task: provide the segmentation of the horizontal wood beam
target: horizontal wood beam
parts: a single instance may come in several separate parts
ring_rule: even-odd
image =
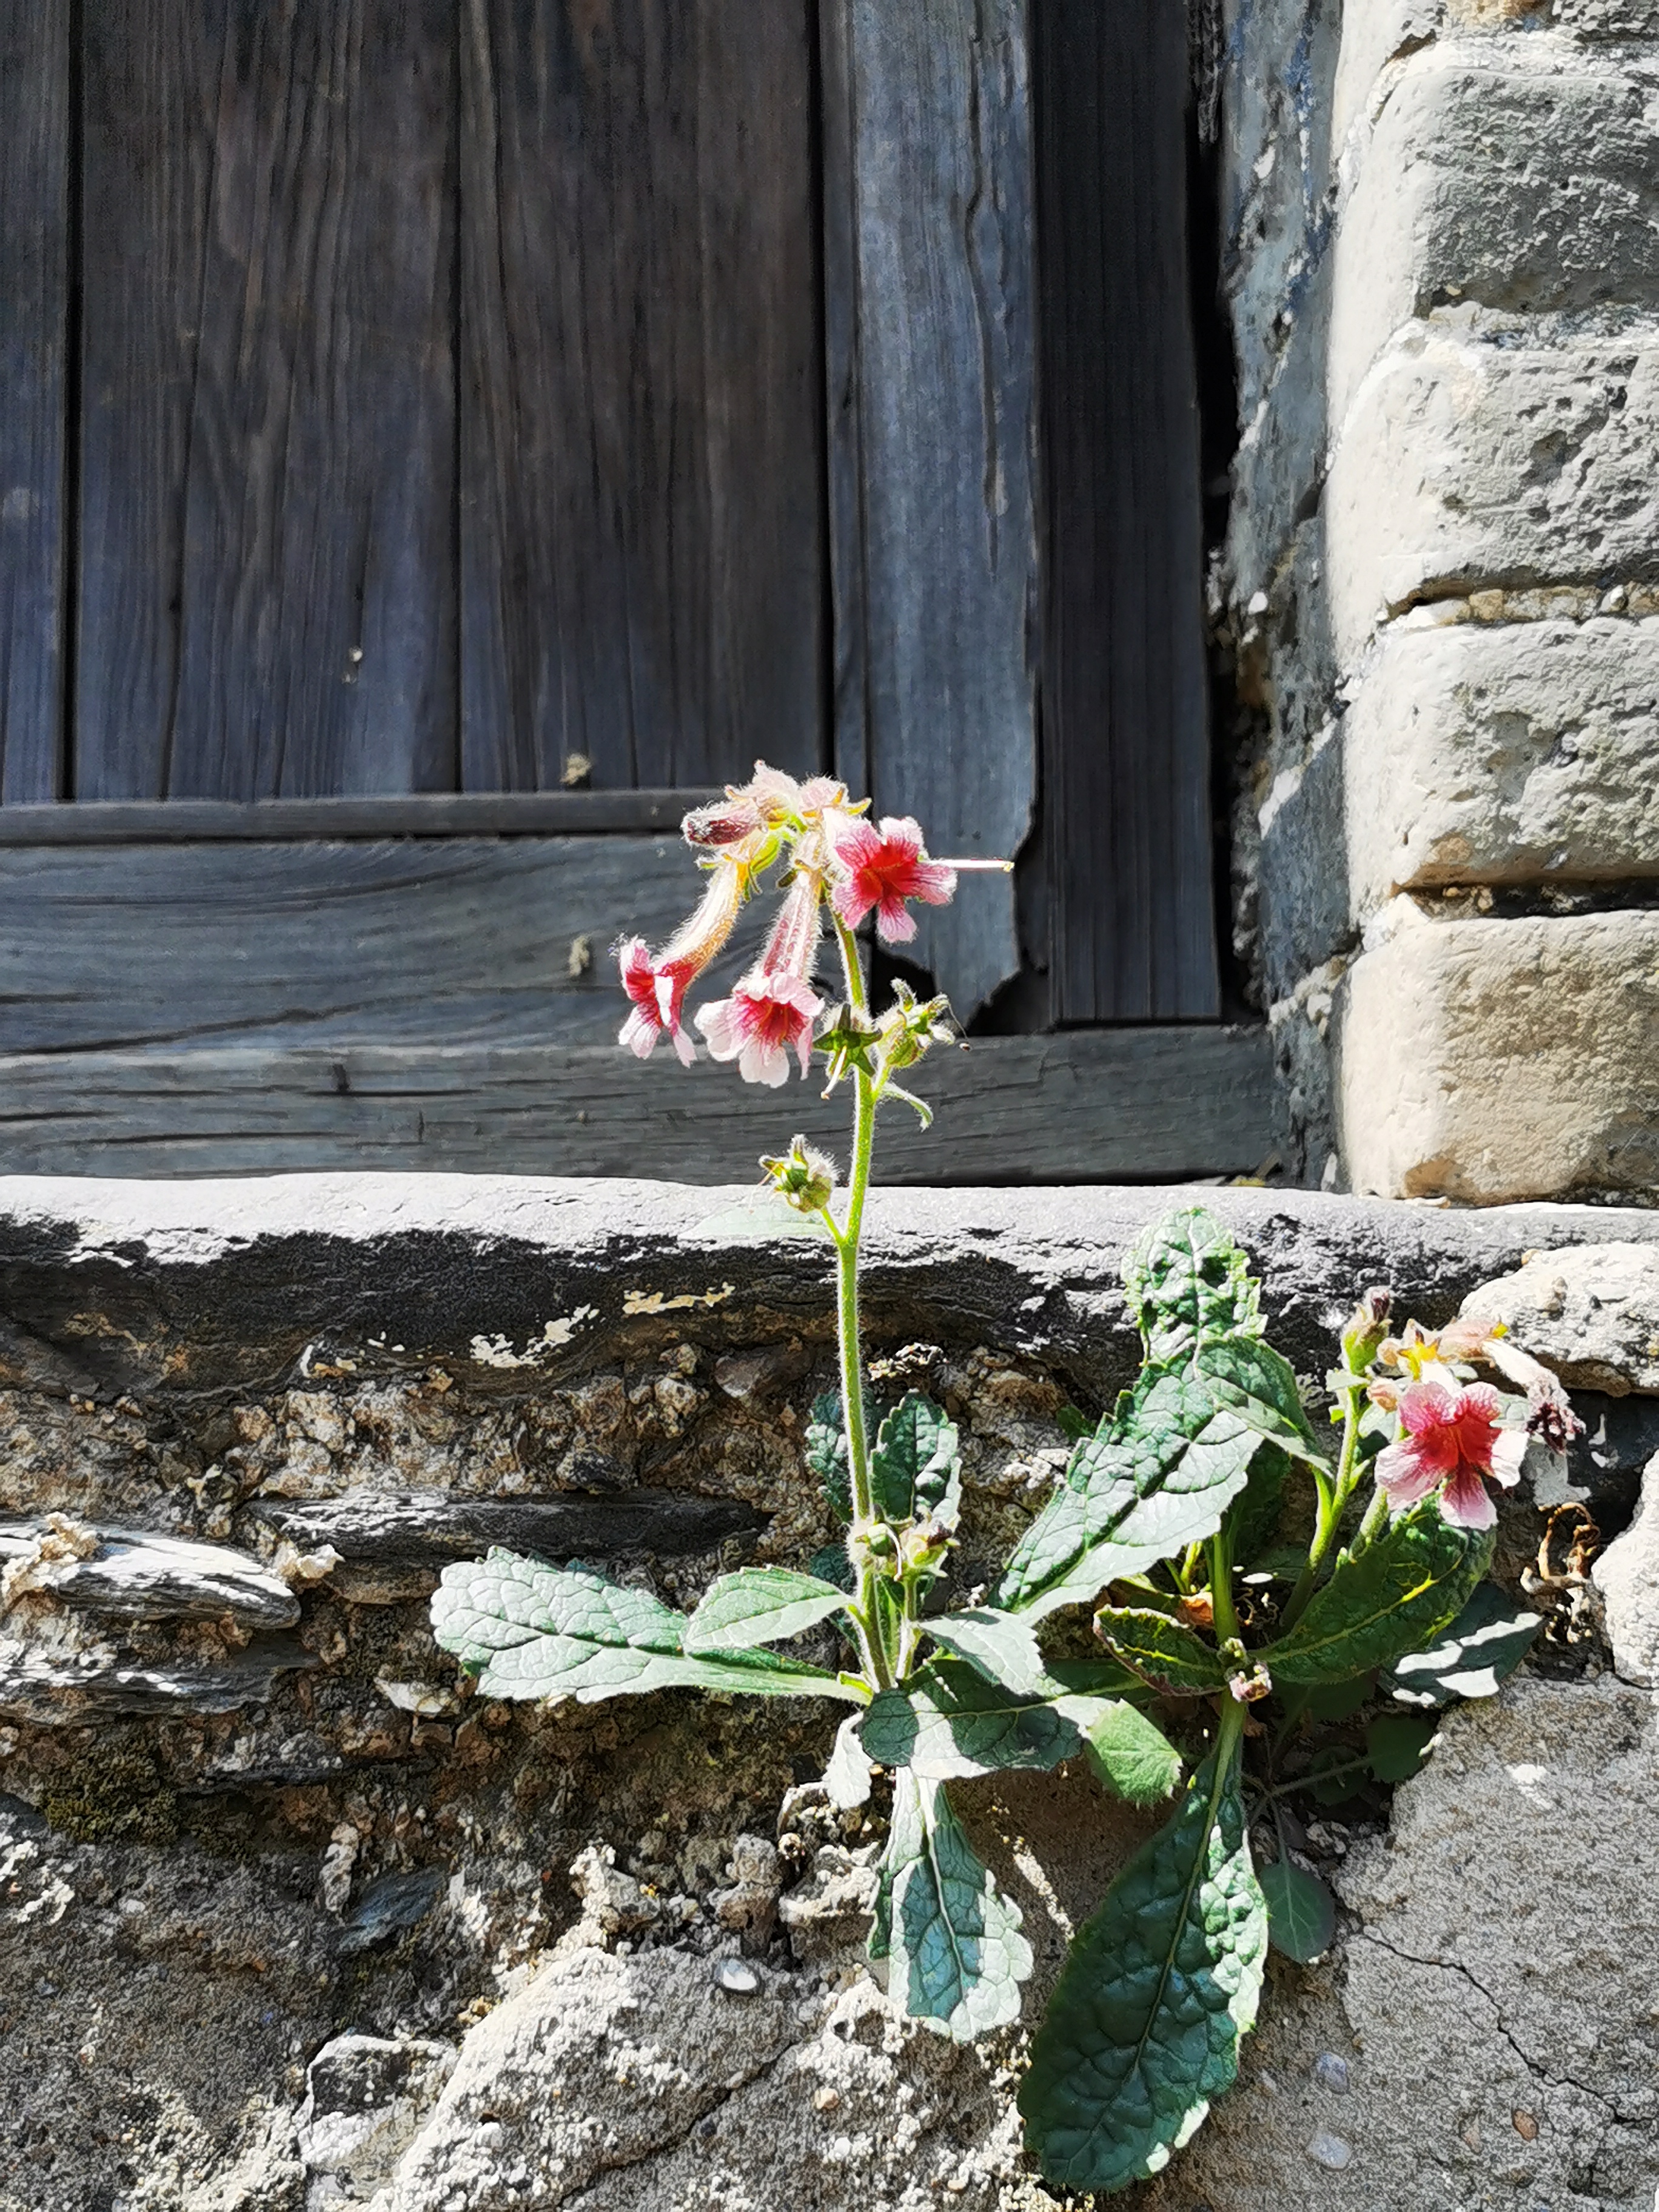
[[[816,1083],[777,1092],[747,1086],[708,1061],[685,1072],[664,1053],[643,1065],[615,1048],[550,1045],[40,1053],[0,1058],[0,1172],[143,1176],[213,1176],[343,1169],[636,1176],[702,1183],[744,1180],[798,1128],[845,1156],[846,1097],[822,1101]],[[1037,1184],[1159,1180],[1253,1171],[1272,1150],[1274,1115],[1272,1054],[1266,1029],[1182,1026],[988,1039],[932,1057],[917,1084],[939,1115],[929,1133],[902,1106],[884,1115],[877,1180],[891,1184]]]
[[[0,805],[0,846],[15,847],[146,842],[371,839],[472,835],[608,834],[675,829],[686,811],[721,797],[719,789],[700,787],[670,790],[566,791],[518,793],[445,793],[265,800],[245,803],[193,799]]]

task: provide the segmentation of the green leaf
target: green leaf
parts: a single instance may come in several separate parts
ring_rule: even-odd
[[[1146,1345],[1149,1360],[1181,1359],[1202,1334],[1260,1335],[1259,1287],[1249,1274],[1247,1260],[1223,1224],[1200,1206],[1177,1210],[1147,1227],[1125,1257],[1121,1276],[1131,1310]]]
[[[1158,1692],[1182,1695],[1209,1695],[1226,1687],[1227,1669],[1220,1654],[1189,1629],[1169,1616],[1152,1610],[1107,1607],[1096,1615],[1096,1627],[1109,1651]]]
[[[885,1929],[872,1940],[884,1941],[890,1962],[889,1986],[908,2014],[963,2044],[1016,2019],[1020,2010],[1019,1984],[1029,1977],[1033,1963],[1030,1946],[1020,1931],[1022,1916],[975,1855],[939,1784],[905,1771],[896,1776],[886,1864],[888,1901]]]
[[[1375,1670],[1368,1670],[1365,1674],[1316,1687],[1308,1692],[1306,1710],[1315,1719],[1328,1724],[1335,1724],[1349,1719],[1369,1702],[1376,1690]]]
[[[1048,1672],[1036,1641],[1035,1625],[1029,1615],[1014,1615],[989,1607],[975,1607],[925,1620],[921,1625],[934,1641],[973,1667],[990,1682],[1027,1695],[1042,1695]]]
[[[1366,1734],[1366,1754],[1375,1778],[1382,1784],[1397,1784],[1410,1779],[1424,1767],[1437,1733],[1437,1720],[1413,1713],[1386,1716],[1371,1723]]]
[[[1260,1437],[1275,1443],[1288,1455],[1325,1471],[1330,1463],[1320,1449],[1299,1395],[1293,1370],[1278,1352],[1258,1338],[1234,1335],[1200,1340],[1182,1371],[1206,1382],[1217,1404],[1235,1410]]]
[[[821,1394],[815,1401],[804,1432],[804,1449],[807,1468],[817,1478],[835,1516],[844,1524],[851,1520],[852,1507],[848,1453],[840,1392],[833,1390]],[[866,1421],[872,1411],[866,1401]]]
[[[1334,1939],[1336,1926],[1335,1900],[1327,1885],[1311,1872],[1283,1857],[1260,1869],[1260,1884],[1267,1906],[1269,1935],[1273,1948],[1295,1962],[1311,1965],[1327,1951]]]
[[[975,1777],[1012,1769],[1046,1771],[1083,1752],[1082,1729],[1051,1700],[1019,1695],[993,1685],[975,1668],[959,1660],[933,1659],[911,1677],[904,1688],[879,1692],[862,1717],[860,1731],[865,1752],[877,1765],[896,1770],[908,1767],[931,1780]]]
[[[1104,1785],[1132,1804],[1144,1808],[1169,1798],[1181,1779],[1182,1755],[1150,1719],[1125,1702],[1115,1699],[1103,1705],[1097,1719],[1083,1731],[1090,1765]]]
[[[1018,2100],[1031,2148],[1049,2183],[1081,2192],[1116,2190],[1158,2171],[1202,2123],[1212,2101],[1235,2081],[1240,2039],[1255,2021],[1267,1942],[1267,1906],[1250,1863],[1236,1738],[1198,1770],[1173,1820],[1133,1858],[1075,1940],[1034,2048]]]
[[[1216,1530],[1228,1505],[1243,1487],[1259,1438],[1236,1411],[1218,1407],[1206,1389],[1167,1371],[1149,1370],[1119,1403],[1097,1435],[1077,1448],[1066,1476],[1012,1553],[995,1595],[998,1606],[1039,1619],[1062,1605],[1091,1602],[1109,1583],[1146,1569]]]
[[[869,1802],[873,1769],[862,1747],[858,1734],[859,1715],[849,1715],[840,1724],[822,1782],[831,1806],[837,1810],[848,1810]]]
[[[793,1638],[846,1607],[846,1593],[833,1583],[780,1568],[746,1568],[715,1580],[684,1626],[683,1640],[686,1653],[699,1656],[745,1650]]]
[[[1357,1556],[1346,1550],[1340,1554],[1334,1571],[1288,1635],[1261,1655],[1278,1686],[1318,1685],[1392,1664],[1433,1638],[1457,1616],[1490,1562],[1492,1537],[1463,1531],[1445,1522],[1435,1500],[1428,1499],[1391,1521]]]
[[[1482,1583],[1452,1625],[1423,1650],[1397,1660],[1388,1684],[1397,1701],[1427,1706],[1442,1706],[1458,1698],[1474,1699],[1492,1696],[1520,1664],[1542,1626],[1542,1617],[1492,1583]]]
[[[1281,1516],[1283,1488],[1291,1463],[1288,1454],[1278,1444],[1263,1440],[1252,1459],[1246,1486],[1229,1511],[1230,1553],[1237,1566],[1244,1571],[1271,1565],[1271,1556]]]
[[[1068,1404],[1060,1407],[1055,1414],[1055,1424],[1069,1442],[1075,1443],[1094,1434],[1098,1424],[1091,1420],[1077,1407]]]
[[[1328,1747],[1315,1753],[1305,1773],[1294,1778],[1296,1787],[1308,1790],[1319,1803],[1332,1806],[1349,1803],[1364,1788],[1367,1778],[1364,1760],[1341,1747]]]
[[[843,1544],[837,1542],[820,1548],[810,1560],[808,1571],[813,1578],[836,1586],[846,1595],[854,1595],[856,1589],[856,1577]]]
[[[813,1695],[860,1702],[853,1688],[822,1670],[756,1650],[705,1658],[684,1654],[682,1641],[686,1620],[645,1591],[615,1585],[583,1569],[558,1569],[497,1549],[481,1560],[447,1567],[432,1601],[433,1631],[437,1642],[477,1674],[484,1693],[508,1699],[575,1699],[584,1703],[676,1686],[774,1695]]]
[[[923,1393],[911,1392],[883,1419],[871,1457],[872,1502],[878,1517],[892,1524],[937,1517],[953,1528],[958,1517],[960,1500],[960,1455],[957,1427]]]

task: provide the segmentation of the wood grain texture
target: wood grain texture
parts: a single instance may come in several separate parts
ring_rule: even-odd
[[[1187,52],[1182,10],[1161,0],[1042,0],[1035,13],[1047,532],[1043,726],[1052,1017],[1058,1023],[1213,1018],[1220,1010],[1214,915],[1210,746],[1203,611],[1200,450],[1186,222]]]
[[[454,21],[443,0],[148,0],[85,11],[85,222],[82,552],[74,790],[77,798],[219,798],[453,788],[457,775],[454,507]]]
[[[672,791],[563,792],[540,793],[423,793],[391,799],[349,798],[231,802],[207,800],[102,801],[0,807],[0,847],[319,838],[324,839],[495,835],[609,834],[677,830],[688,809],[712,804],[723,795],[719,787]]]
[[[741,1085],[726,1067],[638,1062],[616,1049],[465,1045],[402,1048],[346,1045],[337,1049],[85,1052],[0,1058],[0,1172],[155,1176],[250,1174],[305,1169],[408,1169],[568,1176],[622,1175],[692,1182],[749,1181],[784,1128],[799,1128],[845,1155],[845,1102],[820,1100],[815,1083],[777,1093]],[[896,1103],[883,1118],[877,1179],[887,1184],[1027,1184],[1167,1179],[1254,1170],[1273,1146],[1273,1082],[1267,1030],[1202,1025],[982,1040],[968,1053],[939,1053],[917,1079],[939,1116],[927,1133]]]
[[[70,193],[70,0],[16,0],[0,12],[0,803],[50,801],[60,791],[65,556],[64,483]]]
[[[608,949],[619,934],[663,941],[699,894],[698,877],[678,839],[617,837],[124,846],[0,851],[0,1052],[74,1052],[168,1042],[447,1044],[471,1040],[613,1042],[627,1012]],[[759,903],[744,920],[713,980],[751,955],[769,916]]]
[[[462,392],[463,781],[466,790],[555,788],[568,754],[589,757],[596,787],[703,783],[745,775],[757,754],[793,769],[817,768],[823,740],[823,435],[811,106],[813,7],[803,0],[466,0],[462,10]]]
[[[847,121],[826,129],[828,222],[851,222],[851,247],[829,252],[830,333],[852,349],[853,404],[844,360],[831,360],[837,439],[857,441],[857,497],[842,489],[836,501],[837,603],[862,612],[864,740],[877,809],[922,819],[935,853],[1012,857],[1028,831],[1036,791],[1033,258],[1030,123],[1024,0],[825,0],[842,18],[827,32],[826,94],[836,93],[837,51]],[[922,921],[915,951],[966,1019],[1020,968],[1012,883],[994,878]],[[851,176],[837,177],[833,162],[842,127]]]

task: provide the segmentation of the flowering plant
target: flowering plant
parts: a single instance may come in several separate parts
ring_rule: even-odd
[[[1070,1463],[983,1603],[945,1601],[963,1502],[957,1428],[919,1391],[878,1414],[866,1386],[859,1315],[860,1248],[878,1110],[895,1097],[928,1110],[896,1081],[951,1036],[944,1000],[919,1002],[902,985],[879,1016],[869,1006],[855,933],[869,915],[890,944],[915,933],[908,901],[948,901],[962,864],[931,860],[913,821],[870,822],[836,782],[800,783],[766,769],[684,827],[709,878],[700,906],[659,953],[635,939],[620,947],[628,1048],[647,1055],[662,1037],[689,1063],[684,1001],[768,872],[781,864],[783,900],[759,960],[726,996],[695,1016],[711,1054],[770,1086],[820,1055],[830,1083],[853,1085],[849,1176],[801,1138],[762,1164],[770,1189],[828,1231],[838,1275],[839,1387],[815,1404],[805,1447],[842,1537],[807,1573],[771,1565],[720,1576],[690,1615],[592,1572],[498,1552],[446,1571],[432,1607],[435,1634],[493,1697],[588,1701],[676,1686],[835,1700],[846,1706],[823,1781],[836,1808],[870,1802],[878,1771],[890,1775],[891,1804],[869,1946],[903,2013],[962,2042],[1015,2021],[1034,1959],[1017,1908],[976,1855],[949,1801],[953,1780],[1085,1759],[1103,1785],[1141,1807],[1180,1796],[1073,1942],[1019,2091],[1029,2146],[1048,2179],[1074,2191],[1112,2191],[1158,2170],[1235,2078],[1240,2039],[1254,2022],[1269,1941],[1301,1960],[1318,1956],[1334,1933],[1334,1904],[1291,1847],[1284,1802],[1302,1790],[1334,1802],[1417,1770],[1449,1698],[1494,1692],[1540,1624],[1482,1583],[1493,1552],[1492,1485],[1512,1486],[1529,1435],[1559,1450],[1578,1426],[1553,1376],[1482,1324],[1390,1334],[1388,1292],[1370,1291],[1340,1335],[1340,1364],[1326,1377],[1340,1441],[1334,1459],[1321,1442],[1289,1364],[1266,1342],[1258,1287],[1225,1228],[1199,1207],[1153,1224],[1125,1259],[1122,1280],[1144,1348],[1139,1376],[1095,1424],[1068,1413]],[[833,1621],[853,1662],[835,1672],[778,1647]],[[1093,1618],[1091,1656],[1061,1656],[1049,1624],[1081,1607]],[[815,973],[826,915],[839,951],[842,998],[827,1005]],[[1476,1379],[1478,1359],[1526,1395]]]

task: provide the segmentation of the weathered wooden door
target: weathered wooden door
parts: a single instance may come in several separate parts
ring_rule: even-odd
[[[936,850],[1022,854],[1018,882],[981,884],[930,923],[917,955],[969,1019],[1066,1036],[987,1040],[963,1149],[897,1154],[902,1174],[1091,1176],[1250,1165],[1264,1147],[1261,1045],[1218,1027],[1194,407],[1182,226],[1184,71],[1178,21],[1161,1],[894,0],[138,0],[116,9],[30,0],[0,31],[0,1165],[159,1172],[357,1164],[742,1175],[776,1115],[704,1077],[617,1055],[610,940],[666,933],[694,884],[672,831],[683,808],[762,756],[797,771],[830,767],[929,824]]]

